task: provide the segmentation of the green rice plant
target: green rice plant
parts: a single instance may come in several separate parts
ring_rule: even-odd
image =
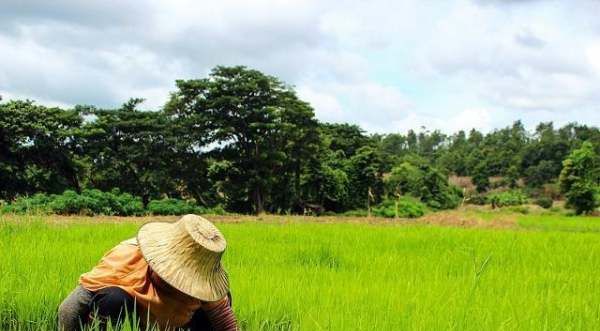
[[[519,229],[494,229],[443,227],[410,223],[384,223],[378,224],[305,222],[302,218],[282,217],[280,222],[217,223],[229,242],[223,262],[230,276],[234,309],[243,330],[544,330],[596,330],[600,328],[600,298],[597,294],[600,280],[596,275],[600,264],[600,219],[592,217],[572,217],[530,214],[518,216]],[[47,223],[42,216],[9,217],[3,221],[0,215],[0,330],[55,330],[57,306],[76,285],[79,275],[93,267],[104,253],[120,241],[134,236],[141,224],[130,222],[70,222],[66,224]]]

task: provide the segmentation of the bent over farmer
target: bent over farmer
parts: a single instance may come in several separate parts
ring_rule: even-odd
[[[222,331],[239,330],[231,306],[228,277],[221,264],[221,257],[226,247],[225,239],[219,230],[208,220],[196,215],[186,215],[175,223],[153,222],[143,225],[135,238],[122,242],[104,255],[96,267],[79,277],[79,285],[60,305],[58,313],[59,331],[75,331],[86,325],[99,325],[101,329],[106,329],[108,324],[116,326],[127,321],[139,324],[144,329],[153,327],[159,330],[188,330],[192,331],[209,330]]]

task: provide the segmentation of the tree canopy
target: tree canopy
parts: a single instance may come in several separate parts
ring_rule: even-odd
[[[163,109],[141,110],[143,99],[132,99],[117,109],[101,109],[86,104],[67,109],[41,106],[28,99],[0,102],[0,200],[10,200],[39,192],[60,193],[69,190],[80,192],[85,189],[118,190],[141,198],[144,205],[155,198],[176,198],[193,200],[204,207],[221,206],[230,211],[246,213],[270,213],[339,212],[362,208],[405,195],[418,200],[433,209],[454,208],[463,192],[448,181],[449,176],[468,179],[481,193],[500,186],[525,188],[533,192],[540,192],[560,181],[563,194],[576,206],[574,201],[595,196],[598,186],[600,135],[598,128],[572,123],[556,129],[552,123],[540,123],[533,132],[528,132],[519,120],[509,126],[485,133],[476,130],[460,131],[450,135],[436,130],[410,130],[406,133],[368,134],[355,124],[318,122],[311,105],[299,98],[294,89],[277,78],[242,66],[228,67],[218,66],[205,78],[176,81],[176,87]],[[594,208],[595,202],[576,211],[584,212]]]

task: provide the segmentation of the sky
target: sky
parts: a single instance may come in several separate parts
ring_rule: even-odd
[[[176,79],[204,78],[215,65],[244,65],[278,77],[295,88],[299,96],[312,105],[319,121],[356,123],[370,133],[404,133],[409,129],[441,130],[447,133],[474,128],[487,132],[521,119],[530,130],[539,122],[553,121],[557,126],[572,122],[600,126],[600,0],[545,1],[541,0],[353,0],[347,1],[313,0],[203,1],[181,0],[158,1],[108,0],[97,1],[61,0],[49,1],[3,0],[0,10],[0,93],[4,100],[29,98],[42,104],[68,107],[83,103],[105,108],[116,108],[132,97],[146,98],[143,109],[160,109],[174,89]]]

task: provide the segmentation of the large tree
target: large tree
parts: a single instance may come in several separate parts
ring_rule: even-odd
[[[0,199],[11,199],[18,195],[40,192],[59,193],[66,189],[80,190],[80,181],[81,165],[77,157],[79,146],[78,133],[82,120],[81,116],[75,111],[65,110],[58,108],[49,108],[35,104],[31,101],[11,101],[0,105]]]
[[[142,198],[145,206],[151,198],[157,198],[164,194],[170,195],[175,192],[177,188],[170,171],[177,160],[175,156],[176,137],[171,130],[171,122],[163,112],[141,111],[136,108],[144,100],[138,99],[132,99],[120,108],[106,110],[80,106],[80,110],[90,116],[91,120],[86,124],[83,145],[90,165],[89,174],[89,186],[103,190],[109,190],[115,187]]]
[[[173,116],[186,119],[191,131],[198,127],[206,128],[206,138],[212,144],[211,152],[227,162],[226,180],[222,181],[223,192],[232,208],[239,211],[253,211],[259,214],[267,208],[272,210],[277,207],[271,204],[275,198],[283,209],[289,208],[298,200],[301,176],[304,167],[314,155],[314,146],[318,138],[316,130],[317,126],[312,108],[307,104],[298,99],[293,89],[274,77],[241,66],[231,67],[219,66],[212,70],[208,78],[177,81],[177,88],[164,109]],[[282,196],[281,189],[292,188],[291,196]]]

